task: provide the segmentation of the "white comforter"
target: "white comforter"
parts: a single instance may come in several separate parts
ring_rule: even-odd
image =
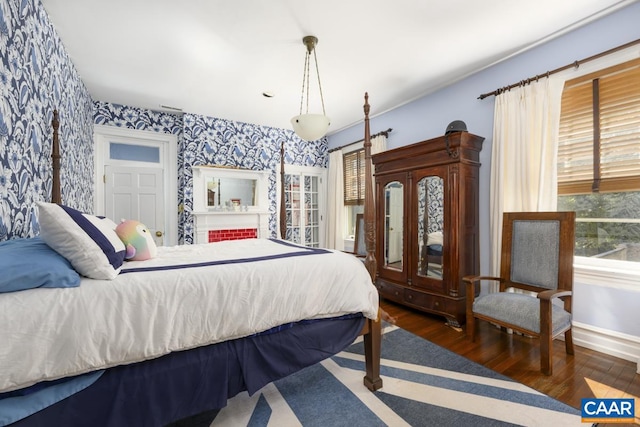
[[[79,288],[39,289],[0,294],[0,392],[21,388],[39,382],[158,357],[167,353],[254,334],[278,325],[303,319],[328,317],[357,312],[373,319],[378,315],[378,293],[361,261],[351,255],[335,251],[326,253],[201,267],[142,272],[125,272],[135,268],[199,263],[204,261],[264,257],[280,253],[303,253],[309,250],[263,239],[251,239],[210,244],[160,247],[156,259],[126,263],[120,275],[113,280],[83,279]]]

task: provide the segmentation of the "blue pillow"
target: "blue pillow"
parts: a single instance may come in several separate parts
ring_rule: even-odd
[[[67,260],[52,249],[39,237],[23,239],[16,239],[0,242],[0,288],[0,292],[10,292],[41,287],[48,288],[58,288],[77,287],[80,283],[80,277]]]

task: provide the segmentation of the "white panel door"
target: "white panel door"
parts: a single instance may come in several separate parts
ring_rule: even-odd
[[[113,219],[117,224],[122,219],[132,219],[140,221],[148,228],[158,246],[164,245],[164,205],[163,168],[142,168],[123,166],[105,165],[106,192],[105,207],[106,216]]]
[[[177,180],[177,136],[158,132],[127,129],[114,126],[94,125],[94,139],[96,156],[95,179],[94,185],[95,193],[95,214],[110,217],[115,221],[126,218],[139,220],[152,229],[157,241],[167,245],[175,245],[179,244],[178,233],[178,212],[180,208],[176,209],[178,199]],[[162,235],[155,236],[156,231]],[[164,206],[158,205],[164,201]]]

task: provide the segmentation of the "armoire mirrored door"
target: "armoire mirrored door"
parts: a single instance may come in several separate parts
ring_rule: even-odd
[[[430,278],[436,280],[442,280],[443,276],[444,232],[445,213],[444,196],[444,181],[442,177],[435,175],[428,175],[418,180],[416,186],[416,216],[417,222],[416,226],[417,234],[416,239],[418,256],[416,270],[418,276]]]
[[[378,228],[376,251],[380,276],[395,280],[407,280],[407,240],[406,227],[407,215],[406,206],[408,202],[407,195],[407,174],[398,174],[387,177],[383,180],[377,180],[378,193],[375,199],[380,201],[377,205],[377,218],[381,218]]]

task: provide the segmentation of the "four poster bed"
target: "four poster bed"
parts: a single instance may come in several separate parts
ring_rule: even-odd
[[[12,251],[19,273],[0,294],[0,425],[31,426],[134,425],[138,426],[189,425],[196,423],[199,414],[225,407],[227,400],[243,390],[253,394],[266,384],[330,357],[350,345],[358,335],[364,335],[366,372],[363,384],[372,392],[383,386],[379,373],[381,335],[377,292],[371,281],[375,274],[374,242],[368,97],[365,93],[366,208],[365,213],[366,270],[355,256],[338,251],[309,248],[276,239],[253,239],[159,248],[157,257],[144,261],[122,261],[120,248],[109,232],[115,225],[108,219],[83,214],[62,205],[57,111],[53,119],[53,170],[52,203],[38,203],[40,236],[30,239],[16,239],[0,244],[2,254]],[[44,278],[32,278],[43,270]]]

